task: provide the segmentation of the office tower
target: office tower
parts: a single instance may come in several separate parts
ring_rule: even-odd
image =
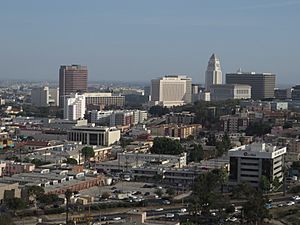
[[[49,88],[48,86],[45,86],[41,87],[34,87],[31,92],[31,102],[33,106],[39,107],[58,106],[59,102],[58,92],[58,88]]]
[[[176,106],[181,105],[188,103],[191,103],[192,99],[192,79],[186,76],[180,75],[181,76],[175,75],[168,75],[170,76],[165,76],[161,78],[151,80],[151,100],[150,104],[153,105],[160,105],[168,107]]]
[[[279,178],[279,182],[283,182],[284,172],[284,156],[286,153],[286,147],[282,147],[274,146],[269,144],[261,143],[253,143],[249,145],[245,145],[238,147],[234,148],[228,151],[228,155],[230,160],[230,166],[229,185],[237,185],[245,182],[255,187],[259,187],[262,176],[265,176],[269,181],[273,181],[275,178]]]
[[[210,88],[210,100],[213,101],[218,101],[234,99],[250,99],[251,97],[251,87],[250,85],[236,84],[221,84],[217,85],[212,85]]]
[[[64,96],[73,93],[77,92],[79,93],[83,93],[87,91],[87,85],[88,71],[86,66],[76,65],[62,65],[59,70],[59,93],[60,107],[64,107]]]
[[[33,106],[40,107],[47,107],[49,104],[49,88],[47,87],[34,87],[31,91],[31,102]]]
[[[49,88],[49,105],[52,106],[59,106],[59,88]]]
[[[209,92],[210,90],[211,85],[222,84],[222,73],[220,63],[220,61],[214,53],[210,58],[208,64],[207,69],[205,75],[205,91]]]
[[[291,96],[292,100],[300,100],[300,85],[297,85],[293,87],[292,90]]]
[[[64,103],[64,119],[70,120],[74,120],[83,119],[85,114],[86,107],[85,106],[85,97],[84,95],[80,95],[77,93],[73,93],[69,95],[67,95],[65,96]]]
[[[247,72],[243,72],[239,71],[236,73],[232,73],[226,74],[226,83],[229,84],[246,84],[251,86],[251,97],[256,100],[259,99],[272,98],[274,97],[274,93],[275,85],[276,75],[271,73],[263,73]]]
[[[85,96],[86,102],[86,106],[88,110],[94,110],[92,109],[100,110],[104,109],[106,107],[115,107],[120,108],[124,107],[125,103],[125,96],[116,95],[118,96],[116,96],[111,93],[104,93],[98,92],[100,93],[84,93],[83,95]]]

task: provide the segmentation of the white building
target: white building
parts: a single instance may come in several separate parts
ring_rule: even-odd
[[[233,99],[250,99],[251,97],[251,86],[247,85],[237,84],[220,84],[216,85],[211,85],[210,88],[210,95],[211,101],[219,101]]]
[[[39,107],[58,106],[59,102],[59,89],[57,88],[50,88],[47,86],[43,86],[45,87],[34,87],[31,91],[31,101],[32,105]]]
[[[205,75],[205,89],[208,93],[210,90],[211,85],[222,84],[222,73],[221,68],[220,61],[214,53],[210,58],[208,64],[207,69]]]
[[[71,141],[78,141],[82,142],[83,145],[90,145],[105,146],[109,146],[116,142],[120,140],[120,130],[119,130],[114,127],[106,127],[86,126],[75,126],[69,131],[68,132],[68,140]]]
[[[168,107],[183,105],[187,103],[191,103],[192,99],[192,79],[186,76],[169,75],[161,78],[151,80],[151,100],[150,104],[153,105],[160,105]]]
[[[286,152],[286,147],[279,147],[263,143],[257,143],[257,142],[249,145],[245,145],[238,147],[229,150],[228,155],[230,159],[230,168],[229,183],[234,186],[243,182],[247,182],[254,187],[258,187],[262,176],[265,176],[271,183],[277,176],[280,182],[283,180],[284,173],[283,169],[284,163],[284,155]]]
[[[84,118],[84,116],[86,108],[85,103],[85,99],[84,95],[80,95],[76,93],[72,94],[67,96],[65,96],[64,105],[64,119],[72,120],[76,120]]]

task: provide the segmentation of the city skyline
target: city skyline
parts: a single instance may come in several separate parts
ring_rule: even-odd
[[[298,41],[300,35],[296,27],[300,17],[298,13],[300,6],[299,1],[258,1],[244,2],[233,0],[217,3],[191,1],[187,4],[182,1],[157,1],[145,2],[135,1],[114,3],[101,1],[82,2],[78,1],[62,1],[41,2],[34,0],[23,2],[0,2],[0,24],[3,30],[0,40],[0,55],[1,79],[55,80],[59,66],[65,64],[78,64],[87,65],[89,69],[89,80],[98,81],[106,80],[119,81],[150,81],[149,77],[153,78],[171,74],[185,74],[192,78],[195,83],[204,83],[207,59],[212,53],[216,53],[222,62],[222,68],[223,74],[236,72],[241,67],[243,71],[256,72],[270,72],[278,75],[278,84],[294,84],[299,82],[297,67],[300,49]]]

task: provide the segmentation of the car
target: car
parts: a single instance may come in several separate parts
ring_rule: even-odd
[[[121,217],[114,217],[113,219],[114,221],[118,221],[122,219]]]
[[[281,203],[280,203],[276,206],[281,207],[285,206]]]
[[[293,201],[288,202],[286,205],[289,206],[295,205],[295,202]]]
[[[300,197],[297,195],[295,196],[293,196],[292,199],[296,201],[300,201]]]
[[[226,219],[226,221],[235,222],[237,222],[239,220],[235,217],[230,217]]]
[[[163,200],[162,203],[166,205],[170,205],[172,203],[168,200]]]
[[[145,192],[144,196],[149,196],[150,194],[150,192]]]
[[[166,216],[168,218],[174,218],[176,216],[172,213],[167,213]]]
[[[182,208],[181,207],[180,212],[183,213],[187,212],[187,209],[186,208]]]
[[[111,190],[116,190],[117,188],[116,187],[112,187]]]
[[[159,212],[165,210],[162,208],[158,208],[153,211]]]

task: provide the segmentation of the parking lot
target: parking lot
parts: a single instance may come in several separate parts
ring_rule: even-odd
[[[150,187],[144,188],[145,184],[148,184],[153,185],[149,183],[137,182],[133,182],[121,181],[111,186],[105,186],[93,187],[89,189],[80,191],[80,194],[85,195],[89,195],[94,197],[98,197],[102,195],[103,193],[107,192],[111,194],[113,196],[115,192],[122,193],[133,193],[138,191],[141,192],[140,196],[144,196],[146,192],[149,196],[153,196],[154,198],[154,193],[158,188],[158,187],[162,189],[163,193],[165,190],[159,186],[155,187]]]

